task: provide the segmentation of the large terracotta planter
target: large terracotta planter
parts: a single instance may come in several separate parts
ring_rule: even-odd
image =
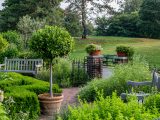
[[[40,103],[41,113],[45,115],[52,116],[58,113],[59,113],[61,105],[61,103],[63,100],[63,95],[61,94],[54,95],[53,97],[50,97],[49,93],[44,93],[46,94],[42,94],[38,95],[38,98]]]
[[[117,52],[117,56],[120,57],[127,57],[127,55],[125,53],[121,52]]]
[[[88,55],[93,56],[97,56],[101,55],[101,50],[96,50],[94,51],[93,51]]]

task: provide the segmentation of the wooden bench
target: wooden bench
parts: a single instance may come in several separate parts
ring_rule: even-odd
[[[147,86],[156,87],[159,92],[160,88],[160,77],[156,71],[154,70],[152,74],[153,74],[152,77],[152,81],[145,81],[141,82],[129,81],[128,80],[127,85],[132,87],[133,88],[141,86]],[[145,97],[149,96],[151,94],[149,93],[145,93],[142,91],[138,91],[140,92],[136,93],[131,90],[130,89],[129,93],[121,93],[121,99],[126,101],[127,96],[134,96],[132,95],[137,96],[138,101],[143,102]]]
[[[34,75],[37,74],[41,67],[42,69],[43,65],[43,59],[7,59],[7,57],[5,57],[4,64],[0,64],[0,72],[11,72],[26,73],[30,73]]]

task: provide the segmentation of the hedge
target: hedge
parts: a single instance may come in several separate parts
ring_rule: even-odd
[[[4,106],[3,108],[2,103],[0,103],[0,120],[8,120],[10,119],[6,116],[6,112],[4,110]]]
[[[44,81],[38,80],[34,78],[26,76],[20,75],[22,74],[14,73],[0,73],[0,89],[4,90],[5,96],[7,100],[10,96],[11,96],[15,102],[13,106],[10,107],[10,116],[15,116],[16,114],[17,113],[21,111],[25,113],[28,112],[29,112],[29,117],[30,119],[34,119],[39,115],[40,111],[40,107],[37,95],[42,93],[50,91],[49,90],[49,83]],[[54,91],[58,91],[60,90],[58,86],[55,83],[53,86],[53,93]]]

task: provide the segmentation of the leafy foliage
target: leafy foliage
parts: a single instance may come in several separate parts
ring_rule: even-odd
[[[139,16],[137,12],[133,12],[135,13],[127,14],[122,14],[115,16],[112,17],[108,20],[104,18],[98,20],[97,24],[98,26],[96,30],[97,31],[97,35],[101,35],[105,36],[109,35],[110,36],[125,36],[138,37],[139,35],[139,27],[138,29]],[[101,32],[101,30],[103,31],[105,32]]]
[[[31,49],[41,56],[46,59],[52,59],[56,57],[63,56],[64,56],[68,55],[71,51],[73,47],[73,40],[71,36],[69,34],[65,29],[57,27],[58,26],[52,27],[54,26],[45,26],[45,28],[43,29],[41,29],[34,33],[31,39],[30,46]]]
[[[78,13],[70,10],[67,10],[67,14],[65,15],[64,22],[64,26],[72,36],[80,36],[81,35],[82,27],[80,21],[80,16],[77,14]]]
[[[145,99],[145,104],[144,102],[145,107],[150,109],[153,110],[155,108],[157,108],[158,112],[160,112],[160,94],[159,93],[157,94],[153,94],[149,96]]]
[[[124,0],[124,1],[121,5],[122,12],[129,13],[133,12],[141,10],[140,9],[140,7],[143,1],[144,0]]]
[[[0,37],[0,51],[2,51],[7,47],[8,43],[6,40],[6,38],[5,40],[1,34]]]
[[[143,81],[150,80],[151,82],[151,77],[149,69],[149,66],[144,59],[137,56],[138,57],[133,57],[133,61],[130,63],[122,65],[117,65],[114,70],[113,76],[110,78],[106,80],[96,80],[89,82],[86,86],[82,88],[79,94],[81,99],[84,99],[88,101],[92,101],[95,100],[96,96],[95,92],[96,94],[95,88],[99,90],[103,90],[104,92],[104,96],[109,96],[113,92],[116,90],[118,95],[119,95],[124,92],[125,92],[130,89],[129,88],[126,83],[128,80],[137,81]],[[146,92],[148,92],[149,89],[148,88]],[[146,89],[145,87],[144,92]]]
[[[0,31],[15,30],[17,26],[17,24],[20,18],[28,14],[29,15],[30,15],[34,18],[39,18],[43,19],[47,17],[49,18],[52,13],[52,18],[56,15],[57,16],[58,16],[55,11],[53,15],[52,9],[56,8],[60,8],[58,6],[62,0],[47,0],[43,1],[35,0],[20,0],[16,1],[10,0],[5,0],[3,6],[4,4],[4,8],[0,13],[1,18],[0,27]],[[56,20],[54,19],[52,19],[52,21]]]
[[[11,44],[15,44],[16,45],[18,50],[22,50],[23,46],[22,40],[19,33],[15,31],[6,31],[8,32],[3,32],[2,34],[3,38],[4,38]]]
[[[99,45],[94,44],[91,44],[87,45],[86,49],[85,49],[88,54],[89,52],[89,54],[93,52],[94,51],[99,50],[103,50],[103,48]]]
[[[62,87],[67,87],[71,86],[71,82],[70,78],[71,74],[71,61],[67,60],[69,59],[61,58],[56,58],[55,60],[54,58],[53,73],[53,79],[54,83],[55,83]],[[43,69],[43,70],[39,72],[36,76],[36,78],[47,81],[49,81],[49,70]]]
[[[16,45],[12,43],[13,44],[9,44],[9,47],[8,45],[7,49],[0,53],[0,62],[3,62],[5,57],[12,58],[13,58],[17,57],[19,52]]]
[[[142,4],[141,8],[139,12],[140,18],[141,20],[139,24],[140,24],[140,26],[143,37],[156,38],[160,38],[160,31],[159,33],[160,29],[160,6],[159,8],[160,4],[160,0],[144,0]]]
[[[128,103],[124,103],[114,92],[111,97],[107,96],[109,97],[104,98],[102,94],[98,93],[98,97],[97,100],[92,103],[82,102],[81,101],[81,105],[77,107],[70,107],[68,112],[68,116],[66,116],[65,120],[94,120],[92,119],[99,120],[151,120],[156,119],[158,118],[160,114],[155,110],[157,109],[153,109],[153,111],[151,111],[146,107],[145,107],[141,104],[138,103],[136,99],[131,99]],[[59,120],[65,119],[63,117],[63,116],[58,119]]]
[[[124,46],[120,45],[122,46],[117,46],[116,48],[116,52],[120,52],[124,53],[131,59],[133,57],[134,53],[134,49],[132,47],[126,46]]]
[[[46,22],[45,20],[41,20],[32,18],[28,15],[25,16],[22,17],[22,19],[21,17],[17,25],[18,29],[19,30],[21,34],[23,39],[24,47],[27,48],[28,46],[28,42],[31,37],[32,33],[39,29],[44,27]]]
[[[29,119],[36,118],[38,114],[39,116],[40,110],[39,102],[38,100],[38,96],[36,95],[49,91],[49,83],[47,82],[42,81],[29,77],[25,76],[15,73],[0,73],[0,87],[5,93],[6,100],[7,98],[8,100],[11,95],[12,99],[13,97],[14,103],[9,106],[9,113],[8,113],[11,119],[15,119],[14,118],[21,110],[24,114],[25,113],[29,112]],[[53,86],[53,92],[56,93],[61,93],[62,91],[55,83]],[[8,103],[4,105],[8,106]]]
[[[9,118],[7,116],[3,106],[2,107],[2,103],[0,103],[0,120],[9,120]]]

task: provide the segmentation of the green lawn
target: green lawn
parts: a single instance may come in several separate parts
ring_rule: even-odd
[[[136,54],[139,54],[145,57],[148,62],[149,62],[151,66],[156,66],[160,67],[160,40],[155,39],[137,38],[119,37],[107,37],[95,36],[91,36],[86,39],[88,40],[83,40],[79,38],[75,38],[75,46],[74,50],[71,54],[70,57],[73,58],[82,58],[87,55],[85,51],[85,49],[86,45],[90,43],[94,43],[102,45],[103,49],[103,54],[116,54],[115,50],[116,46],[121,45],[126,45],[131,46],[135,48]]]

